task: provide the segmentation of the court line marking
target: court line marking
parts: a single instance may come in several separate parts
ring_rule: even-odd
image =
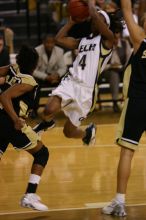
[[[35,210],[29,211],[20,211],[4,212],[0,212],[0,216],[4,215],[25,214],[37,213],[41,214],[42,213],[46,213],[56,211],[56,212],[63,211],[79,210],[83,210],[97,208],[101,208],[109,204],[109,202],[105,202],[107,203],[87,203],[86,202],[85,207],[76,208],[72,208],[56,209],[51,209],[47,211],[39,211]],[[74,145],[68,146],[60,145],[49,147],[50,149],[61,148],[59,147],[66,148],[77,148],[81,147],[89,149],[89,148],[102,147],[117,147],[117,145],[115,144],[97,144],[93,146],[87,146],[81,145],[77,144],[79,145]],[[116,126],[119,124],[97,124],[97,127],[109,127]],[[146,203],[141,203],[137,204],[130,204],[126,205],[127,207],[136,206],[145,206],[146,204]],[[139,144],[139,147],[144,146],[146,146],[146,144]],[[54,128],[60,129],[64,128],[62,126],[60,127],[56,127]],[[10,148],[9,150],[14,150]],[[87,127],[85,126],[80,126],[83,127]]]
[[[105,148],[105,147],[110,149],[112,147],[118,148],[121,147],[115,144],[99,144],[92,146],[86,146],[78,144],[74,145],[72,144],[71,146],[70,144],[66,145],[51,145],[51,143],[49,147],[48,145],[48,149],[57,149],[66,148],[64,149],[68,148],[66,149],[79,148],[87,149],[91,150],[95,148],[101,148],[99,147]],[[145,148],[146,146],[146,144],[139,144],[138,148]],[[9,150],[13,150],[11,151],[15,150],[12,148],[14,147],[7,149]],[[21,149],[20,151],[22,151]]]
[[[116,126],[119,124],[117,123],[111,123],[109,124],[94,124],[98,127],[109,127]],[[62,129],[65,127],[63,126],[57,126],[56,124],[56,126],[52,128],[45,131],[46,132],[48,132],[56,128],[59,129],[61,128]],[[84,128],[88,126],[89,125],[81,125],[80,128]]]
[[[39,211],[35,210],[29,211],[18,211],[4,212],[0,212],[0,216],[5,215],[12,215],[16,214],[14,215],[23,214],[34,214],[38,213],[40,214],[52,212],[66,211],[79,210],[84,210],[97,208],[101,208],[110,203],[108,202],[103,203],[105,202],[101,203],[86,203],[84,207],[74,208],[66,208],[50,209],[47,211]],[[126,205],[126,207],[139,206],[145,206],[146,204],[146,203],[141,203],[137,204],[130,204]]]
[[[110,203],[111,202],[102,202],[100,203],[86,203],[85,206],[89,208],[89,207],[92,208],[102,208]],[[137,204],[126,204],[126,207],[138,206],[142,206],[146,205],[146,203],[139,203]]]
[[[49,147],[48,145],[48,149],[61,149],[62,147],[62,149],[66,148],[64,149],[80,148],[87,149],[91,150],[95,148],[101,148],[99,147],[104,148],[105,148],[105,147],[110,149],[112,147],[116,148],[120,148],[121,147],[115,144],[99,144],[88,146],[77,144],[76,145],[72,144],[64,145],[66,144],[62,145],[51,145],[51,143]],[[139,144],[138,149],[138,150],[142,148],[145,148],[146,146],[146,144]],[[9,151],[13,150],[12,151],[14,150],[13,147],[8,149]],[[20,150],[21,152],[23,151],[21,150]]]
[[[82,144],[69,144],[71,143],[64,145],[66,144],[60,145],[52,145],[52,147],[50,143],[50,146],[47,147],[50,149],[67,148],[69,149],[72,148],[88,148],[86,149],[101,147],[117,147],[117,145],[116,143],[114,144],[115,137],[111,145],[110,143],[108,144],[96,144],[92,146],[91,144],[91,146],[87,146]],[[99,126],[100,127],[111,127],[116,126],[119,124],[117,123],[118,124],[114,123],[112,124],[97,124],[97,130]],[[44,132],[43,133],[42,135],[39,135],[43,138],[42,136],[44,135],[45,132],[49,132],[54,129],[61,130],[59,129],[63,129],[63,126],[58,127],[57,125],[56,127],[55,127]],[[146,144],[139,144],[139,147],[146,147]],[[87,126],[85,125],[79,127],[84,128]],[[144,134],[146,134],[145,131]],[[98,141],[98,136],[97,139]]]
[[[92,146],[88,146],[80,145],[76,144],[78,145],[70,145],[72,146],[66,145],[68,146],[62,145],[52,146],[48,146],[49,149],[53,149],[64,148],[72,149],[70,148],[85,148],[90,150],[91,148],[94,149],[95,148],[106,147],[110,149],[110,147],[115,147],[115,148],[119,147],[119,146],[115,144],[116,145],[112,144],[100,144]],[[146,146],[146,144],[139,144],[139,148],[145,148]]]

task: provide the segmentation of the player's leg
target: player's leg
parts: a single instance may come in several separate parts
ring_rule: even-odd
[[[44,115],[46,115],[48,117],[52,117],[61,110],[61,98],[58,96],[54,95],[54,96],[49,97],[48,102],[45,107],[44,111]]]
[[[68,138],[74,138],[81,139],[86,135],[85,131],[74,125],[73,124],[70,120],[71,119],[67,119],[66,123],[65,123],[63,131],[64,135]]]
[[[40,197],[36,194],[37,188],[40,182],[41,178],[41,176],[46,165],[49,157],[49,153],[48,148],[43,145],[42,142],[38,142],[37,146],[34,148],[26,151],[28,152],[33,156],[34,160],[32,165],[31,172],[28,183],[26,191],[22,199],[21,200],[21,206],[31,208],[42,211],[47,211],[48,209],[49,208],[40,201]]]
[[[134,150],[129,149],[127,148],[121,147],[120,157],[117,171],[117,193],[124,194],[126,194],[127,185],[130,174],[131,168],[131,164],[134,153]]]
[[[115,197],[111,202],[111,203],[103,208],[102,211],[105,214],[112,214],[118,216],[126,216],[125,205],[125,197],[126,193],[127,185],[131,170],[131,162],[135,151],[127,148],[121,147],[121,150],[119,162],[117,172],[117,193]]]
[[[49,129],[54,127],[55,125],[55,121],[53,119],[55,114],[61,110],[61,98],[60,98],[57,96],[51,96],[53,97],[49,97],[48,102],[45,107],[44,111],[42,112],[41,117],[43,120],[32,129],[37,133],[41,133],[41,132]]]
[[[0,161],[2,157],[8,146],[9,142],[9,141],[3,139],[2,140],[0,136]]]
[[[112,214],[118,216],[124,216],[126,215],[125,206],[125,198],[128,180],[130,175],[131,167],[131,163],[134,153],[138,146],[139,141],[143,132],[145,129],[145,124],[144,115],[146,114],[145,109],[145,102],[144,104],[142,100],[132,100],[127,99],[125,102],[121,117],[119,122],[117,136],[117,141],[118,145],[122,146],[120,156],[119,163],[117,171],[117,192],[115,197],[109,205],[105,206],[101,211],[105,214]]]
[[[3,112],[5,111],[0,110],[0,159],[1,159],[3,155],[7,148],[10,141],[11,133],[12,126],[13,126],[11,122],[10,121],[9,117]]]
[[[90,124],[85,130],[82,129],[77,126],[76,126],[71,122],[69,118],[68,118],[64,126],[64,130],[63,131],[65,136],[69,138],[73,138],[82,139],[84,144],[88,145],[90,144],[94,144],[96,132],[96,126],[94,124]]]
[[[41,143],[40,138],[37,133],[34,132],[30,126],[26,125],[22,128],[22,131],[18,131],[14,129],[13,132],[11,139],[11,142],[14,147],[20,149],[24,149],[33,156],[33,162],[29,179],[25,193],[21,200],[21,206],[31,208],[42,211],[45,211],[49,208],[40,201],[40,197],[36,194],[37,189],[41,179],[41,176],[46,165],[49,157],[49,153],[48,148],[44,146],[42,142]]]

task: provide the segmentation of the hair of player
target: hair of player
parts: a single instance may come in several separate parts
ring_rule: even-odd
[[[19,66],[20,72],[24,74],[32,74],[32,73],[36,67],[37,65],[39,56],[36,50],[35,49],[35,48],[28,46],[30,45],[24,44],[21,48],[17,56],[16,57],[16,61]]]
[[[110,28],[113,33],[122,32],[122,31],[124,27],[125,21],[124,23],[123,15],[120,9],[119,9],[114,12],[108,13],[108,16],[109,14],[111,25],[110,23]]]

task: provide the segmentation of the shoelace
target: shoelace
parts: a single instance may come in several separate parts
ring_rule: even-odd
[[[118,205],[119,205],[116,201],[112,201],[112,203],[108,206],[112,208],[113,208]]]
[[[35,201],[41,201],[41,198],[37,195],[31,195],[30,198]]]

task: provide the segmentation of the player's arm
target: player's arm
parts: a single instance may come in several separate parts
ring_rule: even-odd
[[[132,8],[131,0],[121,0],[121,4],[124,16],[124,18],[126,22],[130,35],[130,36],[134,49],[135,53],[137,51],[141,43],[145,37],[145,35],[144,31],[135,21],[133,17]]]
[[[25,121],[26,120],[24,120],[17,115],[15,111],[13,106],[12,99],[20,96],[27,92],[31,91],[34,87],[30,85],[26,84],[15,84],[15,85],[9,88],[0,95],[0,101],[3,107],[9,116],[10,116],[14,123],[16,129],[20,130],[24,125]]]
[[[67,36],[69,31],[75,23],[71,18],[70,18],[68,22],[60,29],[55,38],[56,43],[61,46],[64,47],[68,48],[69,49],[74,49],[78,48],[79,42],[80,41],[76,39],[71,37]]]
[[[6,65],[8,66],[4,66],[0,67],[0,77],[6,76],[10,67],[10,65]]]
[[[113,32],[109,29],[107,25],[103,20],[102,18],[101,20],[101,16],[98,12],[95,6],[94,0],[88,0],[88,4],[89,10],[90,15],[98,32],[105,38],[105,46],[109,48],[112,48],[113,46],[114,40],[114,36]]]

